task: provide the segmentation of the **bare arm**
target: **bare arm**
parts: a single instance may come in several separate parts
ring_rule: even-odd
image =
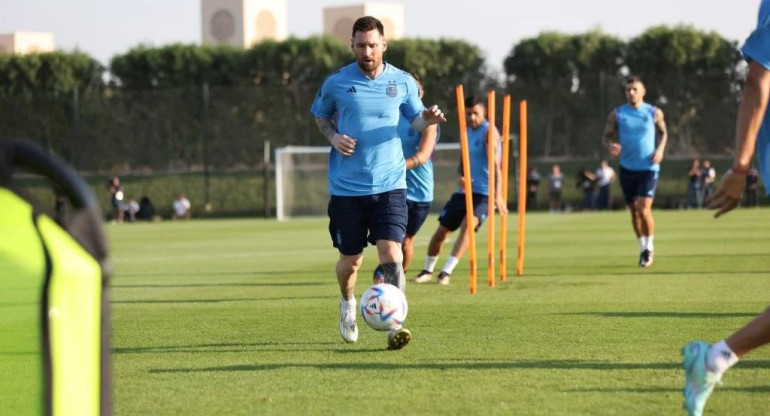
[[[331,119],[316,117],[316,123],[320,131],[329,141],[334,148],[344,156],[348,156],[353,155],[356,143],[356,140],[345,135],[339,134],[337,131],[336,123]]]
[[[756,138],[765,115],[770,94],[770,71],[759,64],[752,61],[749,66],[745,87],[738,112],[735,141],[735,154],[731,171],[723,179],[721,185],[714,195],[708,207],[716,210],[715,218],[735,208],[740,201],[745,184],[747,173],[751,165],[751,159],[755,150]]]
[[[616,123],[616,114],[614,110],[608,116],[603,137],[603,144],[607,147],[609,151],[613,156],[617,156],[620,152],[621,148],[619,143],[613,141],[616,135],[617,130]]]
[[[413,169],[427,162],[431,156],[435,147],[437,135],[438,135],[438,127],[435,125],[430,125],[421,134],[421,138],[417,152],[413,155],[406,159],[406,169]]]
[[[494,134],[493,143],[495,143],[496,148],[494,154],[496,159],[494,164],[495,166],[495,200],[498,211],[501,215],[507,215],[508,210],[503,197],[503,175],[501,163],[497,163],[501,160],[497,158],[497,155],[501,155],[502,151],[502,146],[498,146],[501,142],[499,133],[495,127],[494,129]]]
[[[652,159],[653,163],[660,163],[662,160],[665,152],[665,148],[667,143],[667,129],[664,118],[664,114],[661,109],[656,109],[655,118],[655,125],[656,129],[659,139],[657,147],[653,155]]]

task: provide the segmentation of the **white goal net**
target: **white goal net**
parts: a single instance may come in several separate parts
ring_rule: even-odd
[[[325,216],[329,199],[328,192],[328,180],[327,175],[330,146],[305,147],[290,146],[276,149],[275,156],[276,215],[278,220],[286,220],[292,217],[303,216]],[[433,210],[438,211],[445,202],[457,188],[458,170],[460,158],[460,143],[438,143],[433,154],[435,188]]]

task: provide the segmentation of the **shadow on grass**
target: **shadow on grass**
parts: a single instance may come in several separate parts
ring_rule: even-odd
[[[604,394],[609,393],[626,393],[649,394],[672,393],[681,393],[682,389],[680,388],[661,388],[653,387],[651,388],[600,388],[582,389],[564,390],[565,393],[600,393]],[[756,386],[734,387],[724,387],[720,386],[715,390],[720,392],[727,391],[747,393],[770,393],[770,386]]]
[[[181,373],[214,372],[269,371],[280,370],[292,368],[307,368],[323,370],[373,370],[377,371],[390,370],[502,370],[512,369],[559,370],[599,370],[604,371],[627,370],[681,370],[681,364],[677,362],[663,363],[616,363],[604,361],[562,360],[539,360],[537,361],[518,361],[458,362],[401,363],[385,363],[381,362],[363,363],[294,363],[250,364],[195,368],[150,369],[149,373]],[[770,361],[746,361],[734,369],[770,369]]]
[[[260,301],[302,300],[315,299],[336,299],[338,296],[304,296],[300,297],[285,297],[263,298],[234,298],[212,299],[158,299],[136,300],[112,300],[110,304],[180,304],[203,303],[218,303],[237,302]]]
[[[319,286],[332,285],[337,283],[331,279],[329,283],[323,282],[234,282],[212,283],[171,284],[123,284],[111,285],[112,288],[173,288],[196,287],[225,287],[229,286],[236,287],[291,287],[314,286]]]
[[[334,268],[327,270],[291,270],[269,271],[253,271],[231,272],[206,272],[194,271],[181,273],[177,272],[166,272],[162,273],[158,272],[146,273],[116,273],[114,277],[121,278],[164,277],[177,277],[200,276],[249,276],[253,277],[266,276],[297,275],[325,275],[334,276]]]
[[[259,352],[264,350],[259,347],[293,346],[298,348],[285,351],[315,350],[318,348],[300,348],[303,347],[321,347],[326,349],[328,345],[338,345],[340,342],[263,342],[259,343],[216,343],[185,345],[169,346],[139,347],[119,347],[111,349],[114,354],[131,354],[154,353],[200,352]],[[238,350],[230,350],[226,348],[242,348]],[[256,348],[242,349],[248,347],[258,347]]]
[[[728,312],[724,313],[714,312],[586,312],[564,313],[558,313],[555,315],[588,316],[616,318],[704,318],[725,318],[748,317],[756,317],[761,311],[755,312]]]

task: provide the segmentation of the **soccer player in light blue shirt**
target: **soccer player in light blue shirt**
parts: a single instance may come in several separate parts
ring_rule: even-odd
[[[399,121],[398,134],[401,140],[406,167],[407,203],[408,210],[406,232],[402,246],[403,258],[403,267],[406,274],[412,261],[414,249],[413,243],[414,237],[424,223],[429,213],[434,194],[434,180],[432,154],[436,144],[440,138],[440,131],[439,126],[430,126],[422,132],[418,132],[412,127],[407,118],[402,116]],[[418,86],[420,99],[424,94],[424,87],[418,76],[413,74]]]
[[[613,156],[620,156],[620,183],[626,203],[631,213],[633,230],[639,242],[640,250],[639,267],[650,267],[653,261],[654,220],[652,214],[652,204],[658,180],[659,164],[663,158],[667,141],[667,131],[663,111],[643,101],[646,92],[644,84],[639,77],[628,77],[625,88],[627,103],[614,109],[608,117],[603,140]],[[617,134],[619,141],[612,140]]]
[[[487,109],[484,101],[475,96],[468,96],[465,101],[466,115],[468,122],[467,130],[473,207],[473,227],[476,231],[486,218],[490,194],[487,145],[488,141],[488,134],[492,128],[496,148],[494,153],[499,156],[495,163],[496,175],[495,189],[491,191],[497,208],[501,215],[507,215],[507,210],[502,195],[502,175],[499,161],[500,135],[495,126],[491,126],[486,118]],[[430,240],[423,270],[413,279],[417,283],[425,283],[430,281],[440,253],[444,243],[455,230],[460,229],[451,253],[437,277],[437,282],[442,285],[449,285],[451,273],[468,247],[469,238],[466,223],[467,219],[464,189],[460,186],[443,208],[439,216],[439,225]]]
[[[339,330],[345,342],[356,342],[358,337],[354,291],[357,274],[363,261],[363,250],[369,243],[376,244],[380,262],[386,282],[405,289],[401,247],[406,227],[406,195],[405,164],[397,129],[400,116],[406,117],[417,131],[424,131],[428,126],[447,120],[437,105],[426,109],[419,98],[417,85],[411,75],[383,61],[383,52],[387,49],[382,22],[373,17],[367,16],[355,20],[352,31],[351,48],[355,55],[356,61],[331,74],[323,83],[311,108],[319,129],[332,145],[329,160],[329,231],[333,244],[340,252],[336,273],[341,293]],[[388,332],[388,349],[400,349],[411,340],[411,333],[403,327]]]
[[[757,27],[746,41],[742,49],[743,54],[749,63],[745,86],[737,117],[737,129],[735,139],[736,150],[731,171],[723,179],[721,186],[714,195],[709,207],[717,210],[715,217],[723,215],[736,207],[740,201],[755,148],[766,191],[770,194],[770,148],[770,111],[768,107],[768,97],[770,93],[770,0],[762,0],[760,7]],[[683,366],[685,370],[684,406],[690,416],[701,416],[708,398],[724,373],[746,354],[758,347],[770,343],[770,308],[726,339],[713,345],[700,341],[693,341],[683,348]]]

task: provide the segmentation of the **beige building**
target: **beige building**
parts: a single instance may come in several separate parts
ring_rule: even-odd
[[[207,45],[220,44],[243,48],[247,48],[264,40],[282,40],[286,38],[288,30],[286,0],[203,0],[201,4],[202,32],[202,44]]]
[[[404,7],[401,3],[379,2],[373,2],[355,5],[324,8],[323,33],[334,36],[347,44],[351,41],[352,27],[356,19],[365,16],[373,16],[380,20],[383,24],[386,39],[390,40],[403,38],[405,30],[405,16]]]
[[[0,34],[0,53],[7,53],[26,54],[33,53],[50,52],[54,50],[54,37],[52,33],[46,32],[20,32],[22,31],[5,34]]]

